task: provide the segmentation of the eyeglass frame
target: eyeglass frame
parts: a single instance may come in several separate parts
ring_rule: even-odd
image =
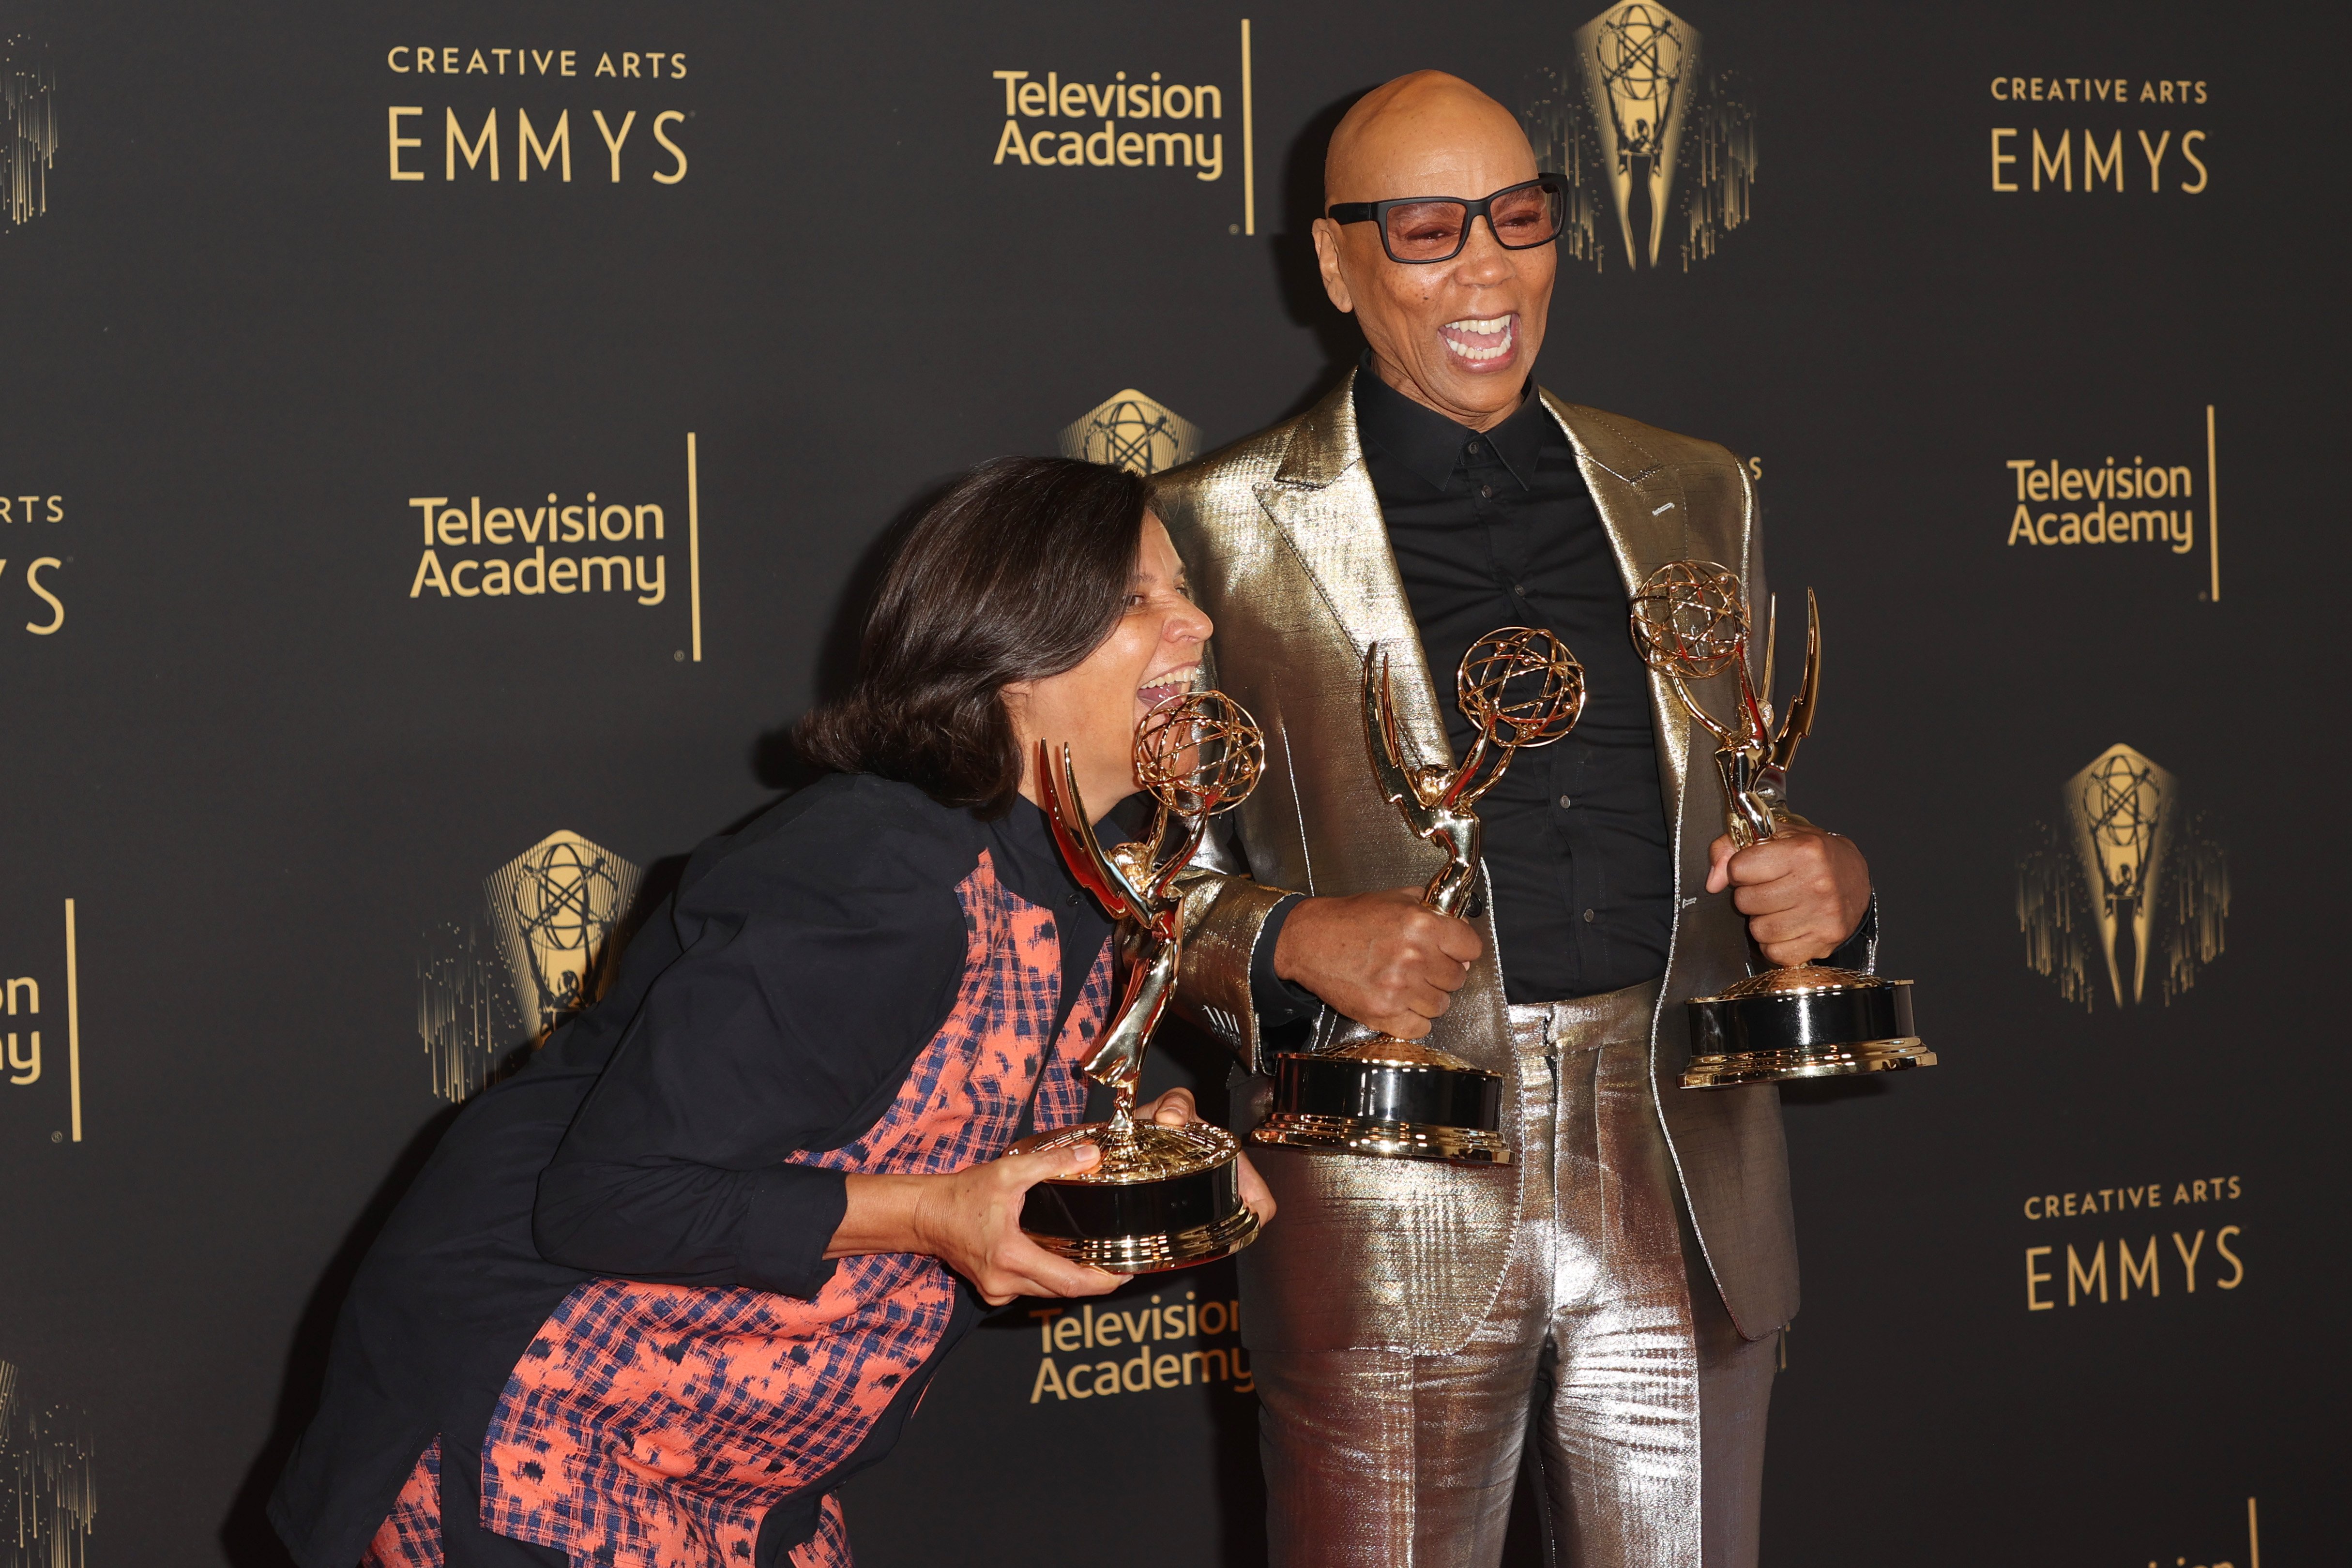
[[[1507,250],[1524,251],[1556,243],[1566,227],[1565,202],[1571,185],[1562,173],[1547,173],[1501,188],[1484,198],[1474,200],[1455,196],[1423,195],[1371,202],[1331,204],[1323,215],[1337,225],[1372,221],[1377,226],[1384,253],[1398,265],[1436,265],[1456,259],[1465,248],[1477,218],[1485,216],[1497,246]],[[1397,256],[1391,247],[1385,217],[1396,207],[1438,202],[1449,203],[1466,208],[1459,242],[1454,251],[1444,256],[1408,258]],[[1493,222],[1491,208],[1495,200],[1532,186],[1541,187],[1559,199],[1563,208],[1560,225],[1545,240],[1517,246],[1503,241]]]

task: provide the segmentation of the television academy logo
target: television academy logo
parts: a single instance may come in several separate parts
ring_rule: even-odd
[[[1092,69],[1085,81],[1060,69],[991,68],[991,95],[1003,117],[992,143],[991,167],[1036,172],[1092,169],[1137,171],[1141,178],[1166,180],[1172,175],[1212,185],[1223,181],[1231,154],[1241,173],[1241,221],[1228,225],[1229,234],[1255,235],[1254,84],[1251,21],[1240,19],[1238,79],[1203,80],[1205,73],[1155,69]]]
[[[1129,388],[1114,394],[1059,432],[1058,445],[1065,457],[1124,467],[1147,476],[1181,465],[1201,454],[1202,437],[1200,428],[1139,391]]]
[[[79,965],[77,901],[68,898],[48,906],[52,913],[39,917],[57,936],[29,944],[37,951],[14,955],[5,968],[21,972],[0,974],[0,1106],[32,1106],[26,1116],[52,1145],[83,1142],[81,1036],[79,1030]]]
[[[415,515],[402,526],[422,529],[422,549],[410,572],[406,598],[418,602],[612,600],[649,609],[674,602],[670,548],[685,544],[684,585],[692,662],[703,658],[699,562],[698,460],[696,434],[687,433],[682,540],[676,536],[676,492],[669,505],[587,489],[572,500],[558,490],[484,495],[415,495],[404,499]],[[674,657],[684,663],[689,655],[681,648]]]
[[[2202,480],[2197,465],[2147,459],[2137,451],[2126,463],[2109,453],[2103,461],[2071,465],[2055,457],[2033,456],[2006,459],[2009,514],[2003,528],[2007,547],[2130,546],[2135,558],[2193,555],[2202,534],[2207,585],[2199,598],[2217,603],[2221,596],[2216,415],[2213,404],[2204,409]],[[2168,444],[2155,443],[2147,448],[2162,453]]]
[[[418,1030],[431,1066],[434,1092],[451,1102],[462,1102],[513,1065],[515,1060],[603,994],[627,933],[614,936],[635,901],[642,881],[641,867],[575,832],[558,830],[484,878],[479,906],[465,917],[437,922],[425,931],[418,967]]]
[[[2035,824],[2039,841],[2020,862],[2018,915],[2029,967],[2055,980],[2063,998],[2089,1009],[2103,988],[2118,1009],[2144,1003],[2153,970],[2158,999],[2165,1005],[2192,987],[2200,969],[2221,955],[2231,900],[2226,853],[2187,804],[2177,776],[2126,744],[2108,747],[2062,787],[2059,821]]]
[[[1622,0],[1575,30],[1563,65],[1543,67],[1524,119],[1540,168],[1566,174],[1573,188],[1560,246],[1570,255],[1604,271],[1606,257],[1621,250],[1630,270],[1654,269],[1673,261],[1684,271],[1717,253],[1727,235],[1749,221],[1757,161],[1754,116],[1735,74],[1708,65],[1697,28],[1655,0]]]

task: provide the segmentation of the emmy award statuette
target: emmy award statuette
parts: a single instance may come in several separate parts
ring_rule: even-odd
[[[1820,653],[1819,608],[1808,591],[1808,644],[1803,675],[1776,734],[1769,704],[1777,640],[1777,623],[1768,625],[1762,695],[1748,675],[1749,615],[1738,576],[1714,562],[1675,561],[1654,571],[1632,602],[1632,636],[1651,669],[1668,678],[1683,707],[1720,743],[1714,756],[1726,796],[1727,833],[1742,848],[1770,839],[1781,825],[1811,826],[1787,807],[1787,771],[1800,743],[1810,733],[1817,701]],[[1680,1087],[1700,1089],[1902,1070],[1936,1064],[1937,1057],[1914,1032],[1910,980],[1895,980],[1809,962],[1769,970],[1727,987],[1719,996],[1689,999],[1694,1051]],[[1727,725],[1698,704],[1686,684],[1737,672],[1738,712]]]
[[[1202,1263],[1239,1251],[1259,1235],[1256,1216],[1241,1202],[1236,1166],[1241,1145],[1226,1130],[1204,1124],[1172,1127],[1134,1122],[1132,1112],[1144,1055],[1172,993],[1183,942],[1174,883],[1199,848],[1211,819],[1242,802],[1255,787],[1263,768],[1264,740],[1250,716],[1222,693],[1204,690],[1161,703],[1139,724],[1135,744],[1135,776],[1158,802],[1145,840],[1102,850],[1080,796],[1066,745],[1056,771],[1045,743],[1039,743],[1038,779],[1055,842],[1070,871],[1118,924],[1117,942],[1125,974],[1122,994],[1081,1071],[1115,1092],[1111,1120],[1034,1134],[1013,1146],[1015,1153],[1034,1153],[1093,1142],[1102,1156],[1092,1170],[1031,1187],[1021,1223],[1033,1240],[1059,1256],[1113,1273],[1142,1275]]]
[[[1414,833],[1445,851],[1447,860],[1423,890],[1423,905],[1448,915],[1461,915],[1476,887],[1482,824],[1472,807],[1500,779],[1519,748],[1545,746],[1566,736],[1580,717],[1585,695],[1583,669],[1561,641],[1548,630],[1506,626],[1474,643],[1457,670],[1458,706],[1478,728],[1478,737],[1460,766],[1452,769],[1407,763],[1392,703],[1385,655],[1376,647],[1366,652],[1362,701],[1371,767],[1383,796],[1401,812]],[[1257,1144],[1388,1157],[1507,1166],[1514,1155],[1501,1127],[1501,1077],[1443,1051],[1385,1034],[1357,1034],[1336,1047],[1276,1054],[1273,1111],[1250,1136]]]

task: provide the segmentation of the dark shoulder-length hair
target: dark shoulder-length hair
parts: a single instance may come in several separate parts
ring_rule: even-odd
[[[940,803],[997,815],[1011,808],[1022,779],[1023,758],[1000,689],[1007,683],[1057,675],[1077,665],[1108,636],[1119,617],[1135,566],[1150,489],[1143,477],[1123,469],[1060,458],[1002,457],[974,468],[922,514],[887,569],[864,627],[856,680],[845,694],[803,717],[795,734],[797,749],[812,763],[913,783]]]

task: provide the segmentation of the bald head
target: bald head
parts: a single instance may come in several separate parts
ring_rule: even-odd
[[[1531,147],[1517,119],[1504,106],[1470,83],[1443,71],[1423,70],[1395,78],[1368,92],[1350,108],[1330,137],[1325,169],[1326,204],[1426,194],[1483,195],[1505,183],[1534,177],[1537,172]],[[1400,186],[1394,182],[1424,173],[1434,175],[1474,162],[1483,167],[1507,167],[1514,172],[1493,184],[1468,191],[1450,184]]]
[[[1505,213],[1513,250],[1489,217],[1475,218],[1465,235],[1458,208],[1392,208],[1388,221],[1400,235],[1435,225],[1438,249],[1457,235],[1462,246],[1452,258],[1401,262],[1390,255],[1379,222],[1331,220],[1328,206],[1428,197],[1475,202],[1535,180],[1539,172],[1527,136],[1509,110],[1460,78],[1432,70],[1400,77],[1370,91],[1351,107],[1331,136],[1325,170],[1327,215],[1315,221],[1314,239],[1323,282],[1335,307],[1356,315],[1381,381],[1471,429],[1490,430],[1519,407],[1543,337],[1556,270],[1555,246],[1528,238],[1527,192]]]

